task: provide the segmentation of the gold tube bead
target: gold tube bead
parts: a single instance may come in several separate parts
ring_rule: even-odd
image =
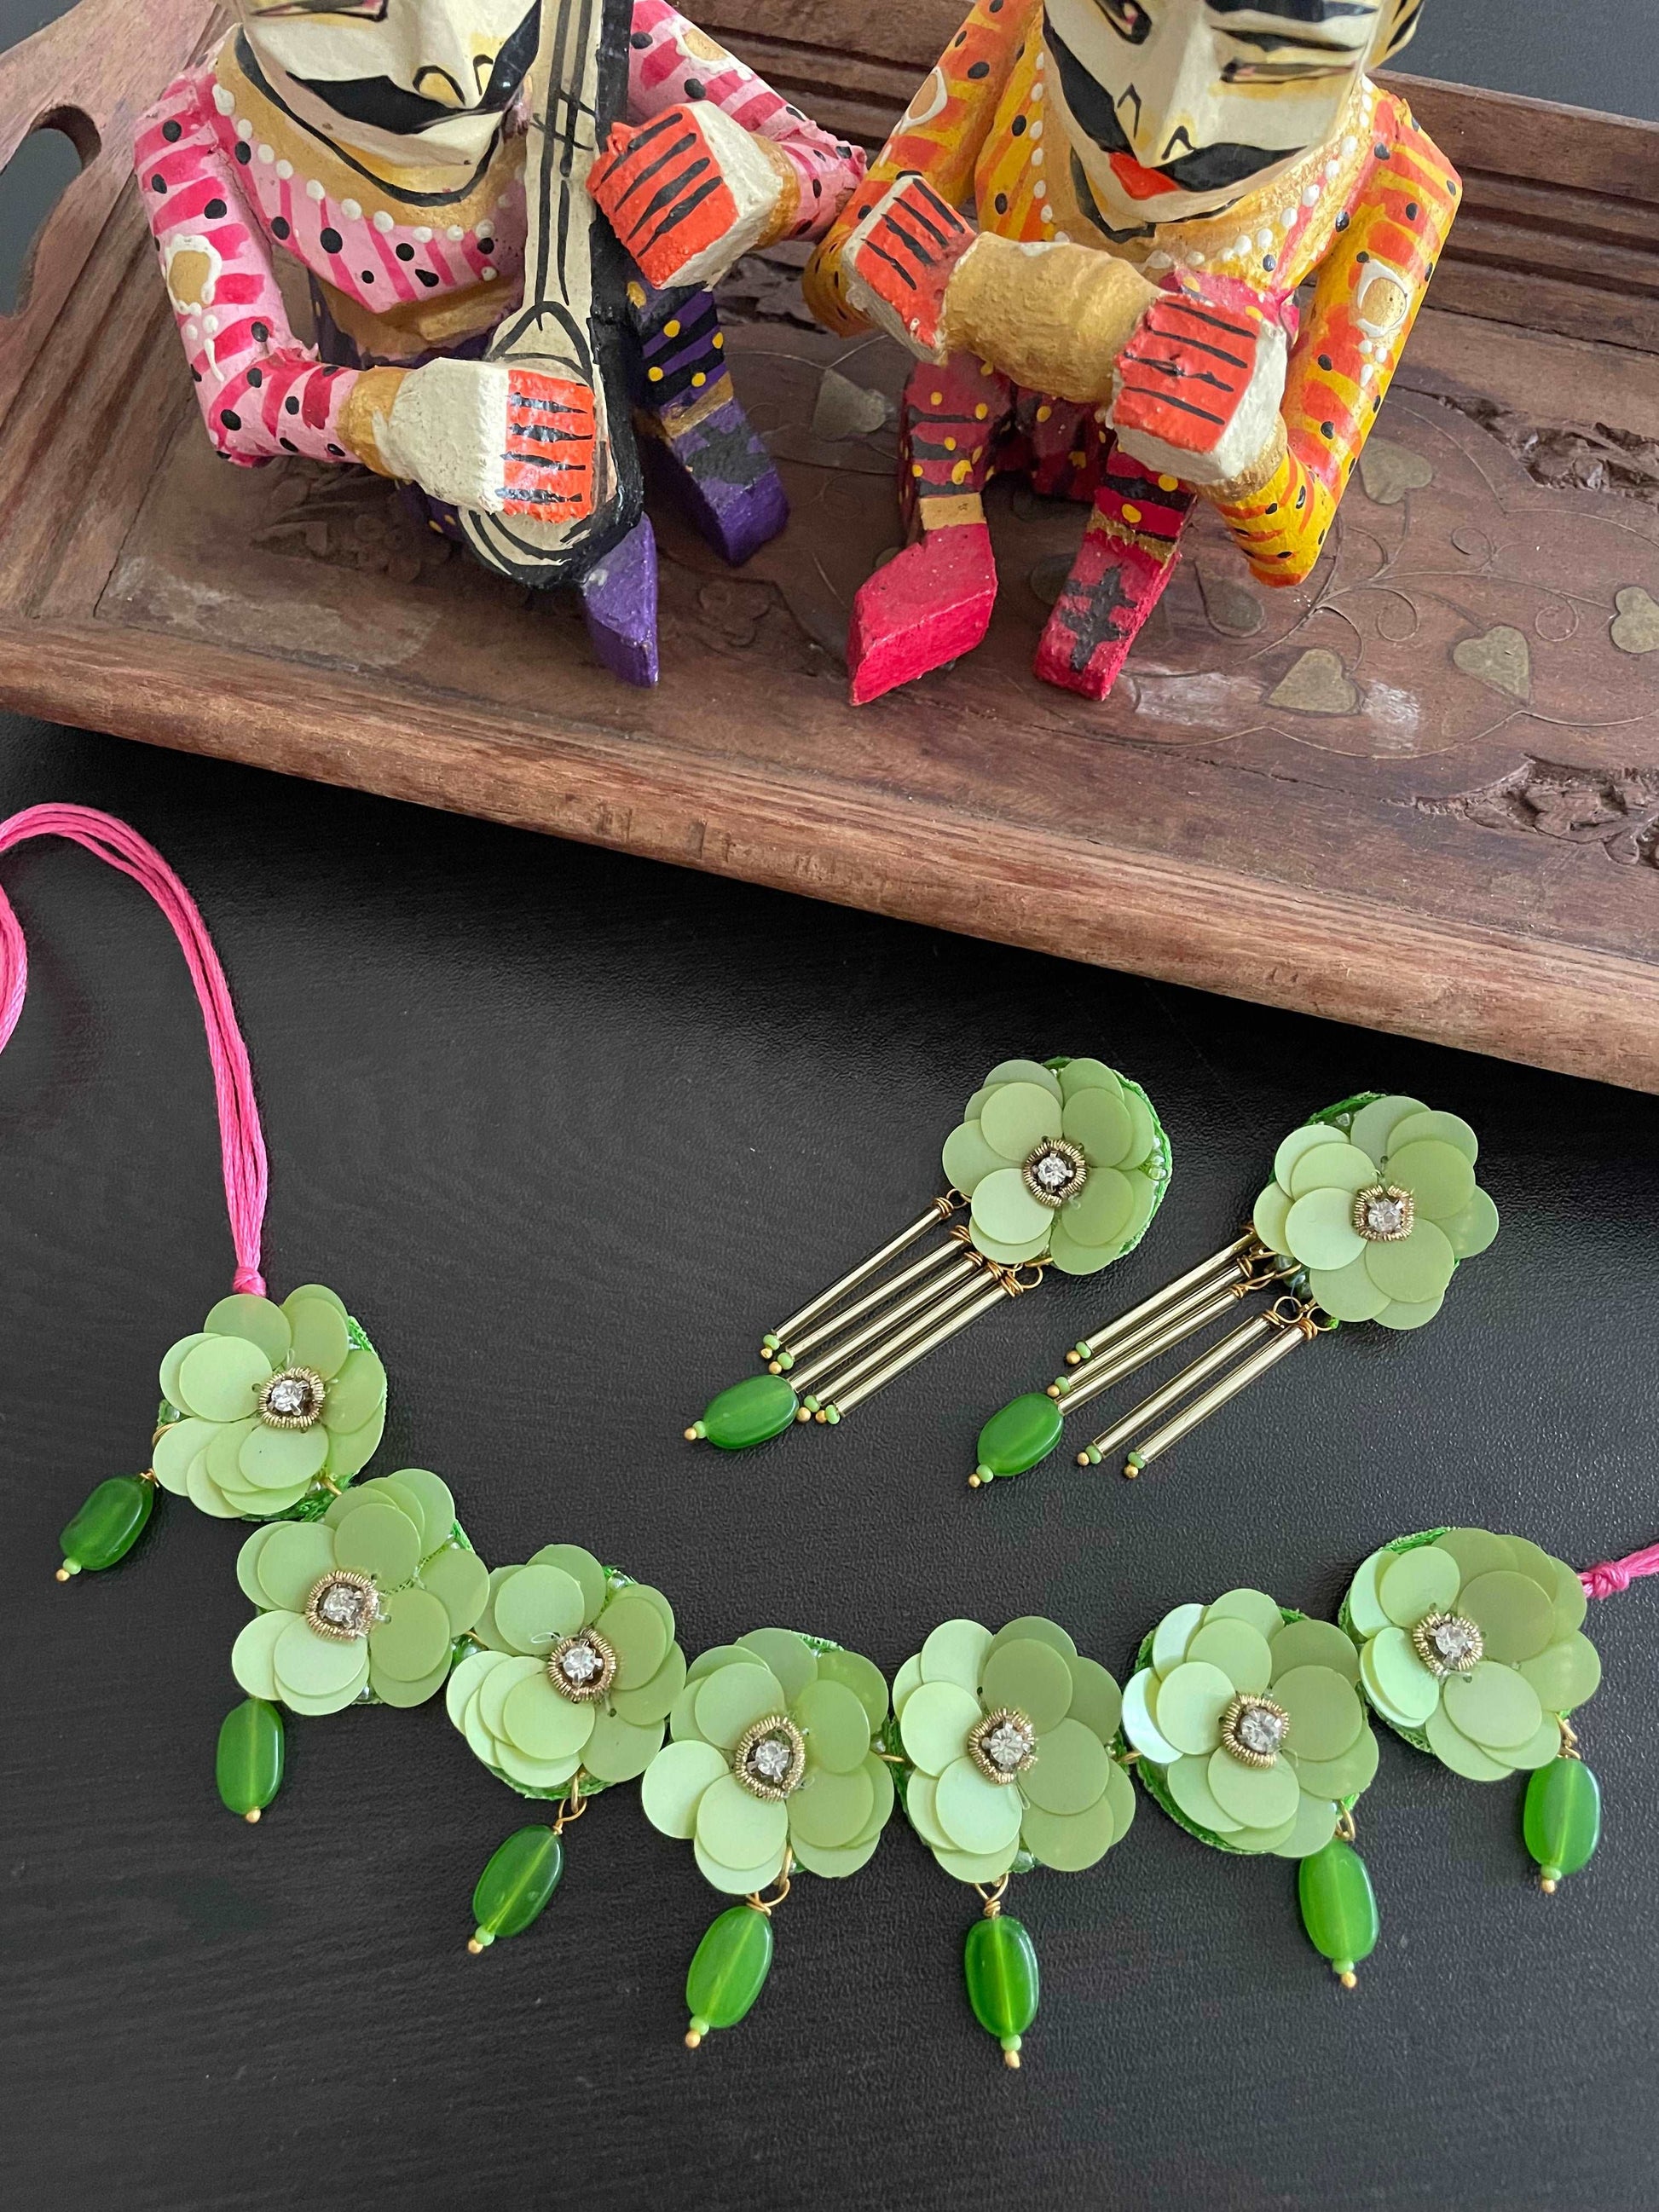
[[[877,1372],[859,1382],[855,1388],[842,1390],[835,1400],[837,1412],[844,1414],[959,1331],[996,1306],[1009,1293],[999,1284],[961,1312],[940,1324]]]
[[[1237,1302],[1240,1286],[1234,1285],[1210,1297],[1205,1303],[1175,1313],[1164,1325],[1129,1340],[1109,1360],[1091,1364],[1073,1389],[1058,1394],[1062,1411],[1094,1398],[1200,1331],[1212,1321],[1228,1313]]]
[[[939,1304],[951,1287],[976,1275],[973,1262],[957,1247],[955,1265],[933,1280],[925,1283],[892,1307],[879,1306],[873,1317],[844,1340],[840,1338],[815,1360],[789,1370],[790,1383],[798,1392],[811,1389],[817,1393],[819,1379],[841,1370],[854,1355],[884,1336],[890,1336],[902,1322]]]
[[[1267,1315],[1261,1315],[1230,1333],[1092,1441],[1091,1451],[1104,1457],[1128,1442],[1147,1422],[1155,1420],[1267,1334],[1271,1325]]]
[[[885,1334],[885,1339],[843,1367],[838,1360],[829,1362],[811,1385],[814,1397],[826,1402],[833,1398],[839,1407],[844,1403],[844,1391],[907,1346],[917,1334],[939,1323],[983,1288],[986,1279],[980,1271],[970,1267],[966,1280],[949,1285],[948,1294],[905,1320],[899,1328]]]
[[[962,1257],[963,1246],[952,1237],[941,1245],[813,1327],[784,1348],[797,1363],[811,1348],[832,1339],[872,1308],[877,1306],[950,1259]],[[779,1352],[775,1350],[769,1356],[776,1362]]]
[[[1209,1279],[1220,1273],[1246,1272],[1242,1256],[1258,1241],[1252,1228],[1245,1231],[1229,1246],[1182,1274],[1101,1330],[1081,1340],[1090,1347],[1091,1358],[1123,1336],[1140,1333],[1154,1316],[1168,1318],[1166,1307],[1212,1287]]]
[[[1133,1456],[1142,1469],[1265,1374],[1289,1353],[1311,1340],[1299,1327],[1280,1326],[1269,1341],[1256,1350],[1181,1410],[1166,1425],[1138,1445]]]
[[[942,1199],[933,1201],[926,1212],[873,1255],[853,1268],[771,1333],[782,1346],[790,1336],[816,1319],[838,1300],[945,1218],[955,1207],[951,1201]]]

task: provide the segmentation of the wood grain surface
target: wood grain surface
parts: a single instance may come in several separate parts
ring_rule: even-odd
[[[970,660],[855,714],[845,702],[842,646],[852,589],[896,538],[890,408],[903,363],[884,342],[845,345],[802,327],[787,256],[736,283],[757,316],[731,343],[740,390],[781,464],[795,512],[786,537],[734,575],[662,509],[664,684],[629,693],[592,665],[572,607],[511,592],[410,525],[384,484],[292,462],[255,471],[222,468],[203,441],[134,198],[120,199],[44,337],[32,324],[0,441],[0,699],[32,712],[583,839],[1257,1000],[1659,1090],[1659,482],[1651,265],[1659,129],[1425,86],[1413,94],[1471,173],[1465,262],[1449,255],[1321,568],[1303,591],[1258,592],[1218,531],[1202,532],[1111,701],[1096,708],[1034,682],[1029,659],[1081,517],[1006,492],[992,503],[1004,589],[989,641]],[[837,84],[878,134],[951,26],[939,7],[789,9],[757,0],[714,26],[831,121]],[[200,26],[181,6],[167,17],[183,40]]]

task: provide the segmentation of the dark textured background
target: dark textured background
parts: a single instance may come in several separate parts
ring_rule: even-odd
[[[0,812],[49,797],[110,806],[156,839],[200,897],[229,969],[258,1067],[274,1164],[267,1263],[276,1291],[319,1276],[349,1296],[392,1370],[386,1468],[416,1459],[447,1472],[487,1558],[575,1537],[668,1589],[690,1650],[769,1620],[830,1632],[894,1668],[946,1613],[1050,1610],[1117,1670],[1167,1606],[1247,1579],[1327,1609],[1366,1547],[1444,1515],[1521,1528],[1582,1564],[1656,1535],[1651,1229],[1659,1194],[1658,1104],[472,825],[0,719]],[[469,1960],[469,1888],[489,1850],[525,1814],[431,1709],[293,1724],[289,1789],[258,1830],[222,1812],[210,1767],[243,1602],[230,1571],[237,1534],[173,1502],[125,1568],[63,1590],[51,1580],[58,1527],[94,1480],[143,1458],[160,1353],[228,1284],[211,1093],[198,1019],[171,934],[132,886],[64,846],[36,847],[3,864],[31,938],[33,989],[0,1073],[1,1876],[4,1887],[0,2193],[26,2212],[191,2212],[543,2204],[819,2207],[1498,2208],[1646,2212],[1659,2196],[1651,2117],[1659,1775],[1651,1754],[1659,1585],[1640,1585],[1592,1617],[1609,1674],[1583,1731],[1607,1795],[1608,1839],[1590,1870],[1544,1902],[1518,1842],[1518,1786],[1462,1784],[1389,1738],[1361,1820],[1386,1932],[1353,1996],[1340,1994],[1300,1935],[1291,1869],[1209,1853],[1146,1804],[1128,1840],[1093,1873],[1018,1884],[1046,1989],[1022,2074],[1006,2075],[961,1997],[958,1954],[971,1901],[899,1827],[845,1888],[803,1882],[779,1916],[773,1981],[749,2023],[691,2057],[680,2047],[684,1965],[719,1901],[621,1790],[572,1832],[566,1885],[532,1935]],[[1291,1364],[1131,1488],[1062,1466],[973,1498],[962,1486],[979,1417],[1052,1366],[1063,1343],[1230,1234],[1288,1123],[1368,1083],[1413,1090],[1474,1120],[1506,1229],[1419,1338],[1356,1331]],[[999,1056],[1098,1050],[1148,1084],[1175,1139],[1180,1179],[1146,1246],[1099,1291],[1056,1285],[988,1322],[847,1422],[731,1462],[679,1444],[680,1424],[749,1360],[757,1331],[915,1208],[963,1097]],[[1641,112],[1659,110],[1650,0],[1437,0],[1412,65]],[[0,41],[19,33],[46,0],[0,0]]]
[[[489,1560],[574,1537],[669,1591],[689,1650],[771,1620],[834,1634],[894,1670],[939,1618],[1050,1610],[1119,1672],[1166,1607],[1246,1580],[1324,1610],[1368,1547],[1443,1517],[1518,1528],[1583,1565],[1655,1536],[1652,1224],[1659,1200],[1659,1103],[1241,1006],[409,809],[13,722],[0,742],[0,811],[49,797],[106,805],[155,838],[201,899],[228,969],[258,1068],[273,1164],[266,1265],[276,1291],[317,1277],[346,1293],[387,1358],[394,1398],[382,1462],[442,1469]],[[571,1832],[566,1883],[535,1932],[469,1959],[469,1888],[487,1853],[528,1812],[471,1757],[437,1707],[292,1723],[289,1786],[257,1830],[219,1808],[210,1765],[244,1603],[231,1573],[237,1533],[174,1503],[121,1570],[55,1585],[56,1531],[94,1478],[143,1462],[160,1352],[229,1285],[210,1088],[196,1010],[167,927],[127,882],[61,844],[4,860],[34,958],[29,1004],[0,1069],[0,1458],[7,1474],[0,1616],[6,1722],[0,1821],[9,1990],[0,2019],[0,2196],[24,2208],[589,2205],[1350,2207],[1650,2208],[1659,2190],[1651,2115],[1659,1773],[1652,1751],[1659,1583],[1595,1609],[1608,1679],[1583,1728],[1607,1795],[1608,1837],[1593,1869],[1544,1901],[1518,1841],[1519,1786],[1465,1784],[1389,1738],[1360,1820],[1386,1930],[1354,1996],[1342,1994],[1301,1936],[1291,1867],[1207,1851],[1150,1806],[1100,1869],[1018,1884],[1046,1981],[1023,2073],[1006,2075],[963,2001],[958,1953],[973,1902],[899,1826],[846,1887],[803,1882],[779,1916],[773,1980],[750,2022],[691,2057],[680,2045],[684,1966],[719,1900],[620,1790]],[[1506,1230],[1420,1337],[1356,1331],[1304,1355],[1131,1487],[1062,1465],[974,1497],[963,1486],[978,1419],[1097,1320],[1231,1236],[1287,1125],[1368,1084],[1408,1089],[1474,1120]],[[732,1460],[678,1441],[710,1388],[746,1370],[758,1331],[918,1208],[962,1098],[1005,1053],[1097,1050],[1146,1081],[1173,1135],[1178,1181],[1146,1246],[1103,1286],[1045,1285],[848,1419]]]

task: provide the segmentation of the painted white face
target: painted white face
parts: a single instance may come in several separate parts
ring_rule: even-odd
[[[435,161],[475,159],[487,148],[536,53],[538,11],[535,0],[233,0],[246,40],[261,69],[303,121],[332,138],[369,152]]]
[[[1208,215],[1262,187],[1332,137],[1361,70],[1403,46],[1414,27],[1421,0],[1047,0],[1044,24],[1048,89],[1060,109],[1101,213],[1113,227],[1138,228]]]

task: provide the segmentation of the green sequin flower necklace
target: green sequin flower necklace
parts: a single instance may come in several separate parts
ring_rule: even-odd
[[[190,897],[154,848],[112,818],[60,806],[0,823],[0,850],[36,834],[69,836],[143,885],[178,935],[204,1012],[217,1094],[235,1271],[231,1291],[163,1356],[150,1467],[102,1482],[65,1529],[60,1579],[116,1565],[143,1531],[160,1488],[251,1528],[235,1570],[254,1611],[229,1655],[243,1697],[220,1729],[216,1782],[226,1807],[255,1823],[281,1790],[288,1717],[443,1700],[453,1727],[497,1780],[550,1815],[511,1833],[491,1855],[472,1893],[473,1954],[533,1926],[562,1876],[564,1830],[600,1796],[637,1781],[647,1820],[665,1838],[690,1843],[700,1872],[726,1903],[696,1949],[687,1978],[688,2045],[738,2023],[758,1998],[773,1960],[773,1917],[799,1878],[844,1881],[869,1869],[896,1808],[941,1871],[976,1893],[963,1965],[971,2012],[1015,2069],[1039,2002],[1036,1943],[1006,1902],[1015,1877],[1091,1870],[1130,1829],[1133,1780],[1188,1833],[1224,1854],[1294,1860],[1304,1925],[1346,1984],[1376,1943],[1380,1916],[1356,1843],[1355,1806],[1378,1770],[1370,1715],[1462,1777],[1490,1783],[1527,1773],[1522,1831],[1547,1893],[1587,1864],[1601,1835],[1600,1792],[1571,1723],[1601,1674],[1583,1625],[1589,1603],[1659,1570],[1659,1547],[1578,1573],[1522,1537],[1447,1527],[1390,1540],[1363,1561],[1332,1624],[1247,1587],[1172,1608],[1143,1639],[1127,1689],[1052,1620],[945,1620],[889,1681],[875,1663],[823,1637],[762,1626],[687,1661],[667,1596],[568,1541],[491,1571],[465,1537],[449,1485],[421,1468],[364,1478],[384,1429],[387,1380],[369,1340],[335,1292],[312,1283],[272,1302],[258,1270],[267,1170],[249,1065],[221,968]],[[1170,1150],[1144,1092],[1096,1060],[1002,1062],[974,1096],[944,1150],[951,1189],[913,1226],[765,1339],[765,1373],[715,1399],[697,1431],[731,1449],[816,1416],[826,1425],[960,1328],[1048,1270],[1091,1275],[1134,1247],[1168,1189]],[[981,1438],[981,1480],[1036,1464],[1072,1404],[1255,1291],[1295,1309],[1246,1358],[1129,1456],[1131,1472],[1294,1341],[1365,1320],[1406,1331],[1432,1319],[1456,1266],[1491,1243],[1498,1217],[1474,1181],[1475,1139],[1465,1123],[1408,1098],[1369,1092],[1328,1110],[1285,1139],[1244,1238],[1075,1351],[1071,1378],[996,1418]],[[21,931],[0,893],[0,1048],[21,1012],[27,970]],[[951,1233],[919,1258],[910,1249],[941,1224]]]

